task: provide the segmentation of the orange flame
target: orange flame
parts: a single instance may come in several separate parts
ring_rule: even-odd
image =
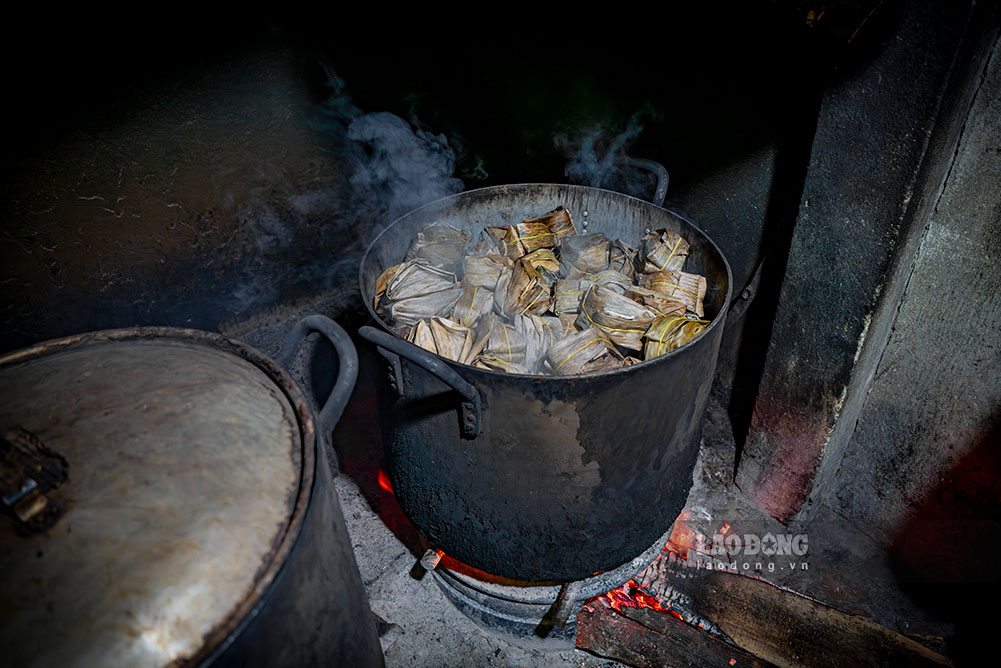
[[[390,482],[388,477],[382,469],[379,468],[377,478],[379,487],[388,493],[393,494],[393,490]]]
[[[690,513],[684,509],[675,521],[671,535],[665,548],[665,551],[676,554],[681,559],[687,559],[689,550],[697,550],[701,536],[691,528],[689,527],[687,522],[690,518]]]

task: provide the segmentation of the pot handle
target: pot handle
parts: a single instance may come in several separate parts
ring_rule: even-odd
[[[665,167],[658,162],[649,159],[627,156],[626,159],[627,164],[653,172],[657,179],[657,184],[653,196],[650,200],[655,206],[662,207],[666,198],[669,182],[669,174]]]
[[[650,199],[650,202],[659,207],[663,206],[666,196],[669,184],[669,174],[665,167],[658,162],[648,159],[631,157],[627,155],[624,161],[628,165],[653,172],[657,179],[657,184],[653,195]],[[592,187],[601,187],[601,182],[604,176],[603,171],[593,175],[588,185]]]
[[[370,326],[364,326],[359,329],[360,336],[377,345],[385,357],[385,350],[393,353],[421,367],[458,392],[463,398],[461,406],[461,433],[464,438],[473,439],[479,436],[482,416],[482,404],[480,394],[476,387],[464,379],[440,358],[423,349],[390,334]],[[402,390],[402,379],[399,368],[394,363],[397,387]]]
[[[288,370],[306,337],[315,332],[320,334],[332,344],[338,355],[338,374],[332,389],[317,416],[317,429],[328,446],[333,429],[342,414],[353,391],[359,368],[357,353],[349,336],[341,327],[332,320],[322,315],[310,315],[299,321],[286,337],[278,358],[279,363]]]

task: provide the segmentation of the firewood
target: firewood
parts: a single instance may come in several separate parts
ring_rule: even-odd
[[[949,659],[904,636],[860,616],[848,614],[819,602],[780,588],[759,579],[719,570],[686,567],[667,563],[666,557],[660,556],[659,564],[639,578],[641,588],[663,600],[670,600],[711,621],[736,644],[754,655],[781,667],[805,667],[816,668],[848,666],[855,668],[870,666],[952,666]]]
[[[772,665],[695,628],[667,613],[644,608],[622,607],[621,612],[612,608],[599,597],[587,603],[577,616],[576,646],[580,649],[639,668],[726,666],[743,667],[762,667]]]

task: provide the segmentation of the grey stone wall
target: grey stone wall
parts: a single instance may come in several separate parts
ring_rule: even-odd
[[[768,325],[767,349],[756,353],[763,356],[762,370],[748,436],[740,455],[737,481],[743,491],[774,517],[784,521],[807,520],[829,488],[861,408],[874,365],[880,357],[919,236],[946,173],[982,67],[986,35],[996,34],[996,19],[989,9],[975,4],[907,3],[895,36],[876,59],[824,95],[789,252],[775,300],[774,317],[758,312]],[[754,359],[753,349],[740,353]]]
[[[837,475],[829,504],[890,544],[929,502],[942,508],[941,519],[987,520],[987,506],[975,505],[988,497],[997,480],[1001,419],[1001,47],[995,46],[968,116],[944,187],[924,228],[884,352],[878,362],[855,429]]]

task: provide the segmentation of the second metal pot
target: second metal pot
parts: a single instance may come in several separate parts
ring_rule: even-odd
[[[323,448],[315,443],[331,431],[353,390],[358,357],[346,333],[327,318],[312,315],[294,328],[282,358],[288,362],[307,333],[323,333],[338,352],[339,375],[318,419],[295,382],[275,362],[242,343],[212,333],[170,328],[141,328],[88,333],[47,342],[0,357],[0,506],[8,517],[0,517],[0,578],[5,594],[0,620],[4,665],[17,666],[382,666],[379,642]]]
[[[384,329],[362,328],[361,335],[378,345],[391,364],[395,395],[382,403],[391,432],[387,439],[389,475],[399,504],[432,546],[467,564],[496,575],[527,581],[573,581],[624,563],[648,548],[673,522],[686,500],[697,453],[703,412],[715,366],[732,281],[729,266],[715,243],[687,219],[667,209],[618,193],[582,186],[534,184],[483,188],[440,200],[407,214],[385,229],[369,246],[360,267],[361,294],[373,317]],[[505,225],[548,211],[560,204],[571,209],[579,232],[601,232],[635,246],[647,230],[666,228],[680,232],[692,246],[686,269],[707,276],[706,315],[713,319],[705,332],[684,347],[656,359],[614,371],[578,376],[527,376],[495,372],[443,360],[393,335],[372,308],[376,278],[384,269],[402,260],[412,239],[424,225],[437,221],[475,232],[488,225]]]

